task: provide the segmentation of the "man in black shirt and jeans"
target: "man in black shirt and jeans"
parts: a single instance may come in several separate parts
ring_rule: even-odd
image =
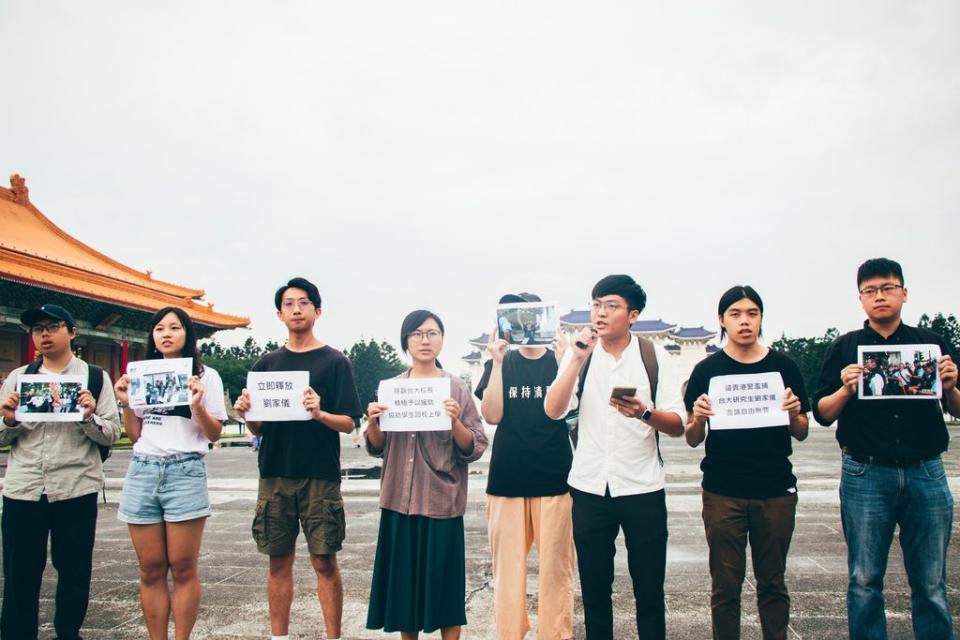
[[[335,553],[341,549],[346,532],[340,485],[340,433],[350,433],[362,412],[349,361],[342,353],[318,340],[313,334],[313,326],[321,314],[321,299],[316,286],[302,278],[294,278],[276,291],[275,300],[278,316],[288,329],[288,341],[285,346],[263,356],[253,367],[253,371],[309,371],[310,386],[304,392],[303,405],[312,418],[304,421],[247,423],[252,433],[262,437],[258,457],[260,476],[257,505],[252,530],[259,551],[270,556],[268,594],[273,640],[287,640],[293,593],[293,567],[296,538],[302,526],[317,579],[317,591],[324,617],[327,638],[339,639],[341,631],[343,588]],[[245,388],[234,407],[242,415],[250,409],[250,394]]]
[[[488,485],[488,532],[492,555],[494,583],[494,607],[497,635],[499,640],[522,640],[530,628],[526,603],[527,557],[533,544],[537,545],[539,560],[538,638],[542,640],[565,640],[573,637],[572,622],[574,559],[571,512],[573,506],[566,481],[573,458],[566,421],[550,419],[544,411],[544,398],[558,371],[557,356],[544,348],[523,347],[509,351],[507,341],[498,338],[495,331],[487,348],[491,356],[475,392],[481,402],[481,412],[486,421],[497,426],[490,465]],[[540,298],[532,294],[502,296],[499,303],[538,302]],[[555,351],[566,345],[565,338],[559,335],[554,342]]]
[[[946,558],[953,516],[953,503],[940,454],[947,449],[948,435],[939,401],[910,399],[858,400],[858,387],[863,368],[857,361],[858,345],[938,345],[943,355],[937,364],[943,389],[942,408],[960,417],[960,390],[956,389],[957,369],[951,347],[940,335],[902,323],[901,310],[908,297],[900,264],[882,257],[866,261],[858,270],[857,281],[861,303],[868,317],[863,328],[840,336],[827,351],[814,403],[814,417],[824,426],[838,420],[837,437],[843,452],[840,492],[842,522],[848,549],[848,626],[851,639],[887,639],[883,590],[883,581],[892,537],[898,524],[905,567],[912,594],[912,620],[916,638],[946,640],[953,638],[951,613],[946,592]]]

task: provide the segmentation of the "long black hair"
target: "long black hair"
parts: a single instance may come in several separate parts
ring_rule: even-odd
[[[163,356],[156,347],[153,334],[156,326],[165,316],[171,313],[177,316],[185,332],[185,341],[180,357],[193,357],[193,375],[201,376],[203,372],[203,367],[197,343],[197,337],[194,325],[188,314],[181,308],[170,306],[160,310],[150,319],[147,343],[147,359],[162,359]]]
[[[748,285],[737,285],[727,290],[721,297],[718,306],[718,315],[721,319],[728,308],[737,302],[745,298],[755,303],[758,307],[762,317],[763,311],[763,303],[761,298],[754,288]],[[726,337],[726,331],[721,322],[721,341]],[[762,335],[762,326],[759,334]]]
[[[419,327],[429,319],[433,319],[438,325],[441,335],[444,335],[445,331],[442,320],[434,313],[428,310],[421,309],[410,312],[404,319],[401,326],[400,337],[400,342],[403,351],[409,353],[408,348],[408,335]],[[437,358],[435,361],[437,368],[443,368],[440,362]]]

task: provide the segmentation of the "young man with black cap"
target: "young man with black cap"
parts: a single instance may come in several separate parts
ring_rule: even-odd
[[[527,557],[533,544],[537,545],[539,562],[538,638],[542,640],[564,640],[572,638],[573,576],[574,560],[571,515],[572,503],[566,483],[573,455],[565,421],[551,419],[544,412],[543,399],[557,372],[557,350],[566,344],[562,336],[554,340],[554,353],[542,347],[509,350],[507,341],[493,333],[487,348],[490,358],[475,392],[481,402],[481,412],[486,422],[497,426],[488,478],[488,532],[492,555],[494,583],[494,606],[497,638],[501,640],[522,640],[530,628],[526,604]],[[522,294],[502,296],[500,304],[541,301],[535,294]]]
[[[304,391],[303,406],[311,414],[308,420],[284,422],[246,422],[252,433],[262,437],[258,454],[260,475],[257,505],[252,530],[259,552],[269,555],[268,596],[273,639],[288,639],[290,610],[293,598],[293,567],[297,537],[302,527],[317,580],[317,591],[324,617],[327,639],[340,638],[342,620],[343,586],[336,556],[345,537],[345,521],[340,485],[340,434],[350,434],[362,412],[349,360],[339,351],[315,338],[313,328],[321,313],[321,299],[317,286],[303,278],[293,278],[275,292],[275,301],[278,317],[288,329],[288,344],[263,356],[253,367],[253,371],[308,371],[310,386]],[[243,416],[250,408],[250,393],[244,388],[234,407]]]
[[[894,531],[899,525],[904,564],[911,590],[912,618],[916,639],[948,640],[953,637],[953,622],[946,589],[946,563],[953,519],[953,501],[940,454],[947,449],[949,437],[943,418],[944,410],[960,418],[960,392],[957,388],[957,366],[951,345],[937,333],[903,324],[900,311],[908,299],[901,266],[893,260],[878,258],[865,261],[857,271],[859,298],[867,317],[862,328],[838,337],[827,351],[813,405],[815,419],[825,426],[837,421],[836,437],[843,451],[840,488],[841,518],[848,551],[848,627],[851,640],[887,639],[883,582]],[[904,399],[858,400],[859,379],[867,372],[858,362],[858,345],[899,347],[899,345],[938,345],[942,355],[937,363],[942,389],[942,404],[934,399]]]
[[[665,609],[663,585],[665,575],[667,531],[663,462],[659,454],[659,433],[675,437],[683,434],[686,415],[680,391],[681,381],[664,349],[633,336],[629,330],[646,305],[646,292],[628,275],[611,275],[600,280],[592,290],[591,327],[574,337],[545,400],[546,415],[560,420],[570,411],[579,409],[578,443],[568,481],[573,499],[572,518],[588,640],[608,640],[614,637],[611,594],[614,575],[615,540],[623,528],[635,600],[638,636],[644,640],[665,638]]]
[[[59,640],[77,640],[88,604],[97,513],[97,498],[102,486],[102,464],[99,446],[109,446],[119,438],[120,422],[113,388],[106,373],[73,356],[71,344],[78,332],[73,317],[65,308],[50,303],[24,312],[20,321],[29,329],[42,359],[12,372],[0,389],[2,420],[0,424],[0,445],[11,445],[3,491],[2,529],[4,586],[2,613],[0,617],[0,638],[37,638],[40,584],[46,562],[48,537],[53,564],[58,574],[54,626]],[[19,399],[17,391],[19,376],[35,371],[42,374],[77,375],[88,381],[78,399],[83,416],[80,422],[18,422],[15,415]]]

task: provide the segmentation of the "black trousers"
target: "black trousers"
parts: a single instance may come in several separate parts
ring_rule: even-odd
[[[3,509],[0,527],[2,531],[4,586],[2,609],[0,613],[0,639],[5,640],[36,640],[38,632],[38,615],[41,580],[46,564],[49,539],[52,563],[58,574],[54,625],[58,640],[77,640],[88,606],[97,513],[97,493],[50,503],[45,495],[38,501],[17,500],[3,497]]]
[[[665,575],[667,534],[667,516],[664,491],[618,497],[593,495],[570,488],[573,499],[573,530],[579,570],[587,640],[613,640],[612,588],[614,573],[615,542],[621,528],[624,533],[629,572],[632,580],[635,601],[638,637],[642,640],[663,640],[665,636],[665,609],[663,588]]]

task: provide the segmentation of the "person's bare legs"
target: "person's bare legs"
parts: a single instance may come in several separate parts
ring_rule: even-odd
[[[401,640],[418,640],[419,636],[419,632],[400,632]]]
[[[317,576],[317,593],[320,603],[326,627],[326,634],[328,638],[339,638],[341,633],[343,601],[343,587],[342,580],[335,554],[323,555],[310,554],[311,561]]]
[[[441,636],[442,640],[459,640],[461,631],[461,626],[457,626],[445,627],[441,628]]]
[[[166,536],[164,523],[144,525],[128,524],[128,528],[139,563],[140,589],[140,598],[145,623],[151,640],[167,640],[167,633],[170,608],[170,598],[167,582],[168,562],[166,548]]]
[[[279,636],[288,635],[290,614],[293,596],[293,565],[295,557],[295,552],[285,555],[271,555],[269,563],[268,590],[268,597],[271,626],[271,634]]]
[[[191,521],[166,523],[167,555],[169,566],[173,579],[172,608],[175,627],[175,640],[188,640],[197,619],[201,597],[201,588],[198,569],[198,560],[202,536],[206,518],[199,518]]]

